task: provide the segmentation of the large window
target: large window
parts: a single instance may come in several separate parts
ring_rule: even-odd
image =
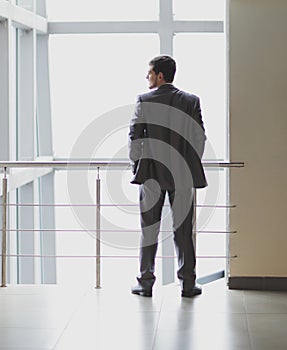
[[[58,20],[89,21],[110,21],[114,20],[119,21],[150,20],[154,20],[158,18],[159,4],[158,0],[147,0],[143,1],[137,0],[123,0],[119,1],[113,0],[80,0],[82,1],[74,0],[48,0],[48,15],[49,19],[54,21]]]
[[[51,143],[49,84],[47,43],[48,39],[47,21],[45,11],[45,0],[16,0],[6,1],[2,0],[0,8],[1,23],[0,28],[0,84],[1,96],[0,100],[1,142],[1,160],[8,161],[33,161],[42,157],[53,157]],[[48,210],[39,207],[39,203],[53,201],[53,170],[33,169],[24,168],[18,169],[8,166],[9,184],[8,188],[7,241],[7,280],[11,283],[56,283],[56,263],[54,258],[44,259],[43,254],[55,255],[54,226],[54,212],[52,207]],[[52,231],[48,235],[44,232],[44,226]],[[38,203],[33,208],[32,203]]]
[[[116,34],[91,35],[51,36],[50,41],[50,60],[54,147],[55,158],[70,158],[72,149],[80,135],[94,121],[99,121],[93,136],[96,147],[93,152],[93,156],[98,159],[120,157],[117,153],[123,147],[127,147],[127,126],[130,121],[131,113],[122,116],[121,108],[129,108],[134,102],[137,94],[146,91],[146,62],[159,51],[159,41],[157,36],[152,34]],[[94,255],[95,240],[92,235],[74,232],[70,235],[58,233],[58,255]],[[70,277],[73,284],[73,276],[70,272],[73,267],[78,270],[79,266],[88,273],[81,276],[85,279],[93,277],[93,260],[70,260],[59,261],[58,268],[59,282],[68,282]],[[129,228],[138,228],[138,216],[130,215],[118,208],[104,207],[101,212],[104,218],[124,229],[129,222]],[[82,229],[72,209],[67,208],[56,209],[57,227],[61,229],[74,228]],[[55,195],[55,201],[59,203],[69,203],[66,176],[66,172],[56,172]],[[123,248],[128,247],[130,239],[135,245],[134,235],[121,234],[121,239],[117,240],[114,233],[107,232],[102,234],[102,241]],[[103,254],[127,255],[126,251],[103,244],[102,250]],[[102,202],[106,204],[110,203],[106,181],[103,178],[102,195]],[[131,192],[130,196],[132,201],[137,198],[136,188],[128,185],[128,178],[126,176],[125,191]],[[103,273],[104,282],[111,277],[110,272],[117,267],[113,266]],[[91,172],[91,191],[93,196],[95,182],[95,172]],[[122,172],[112,171],[112,177],[122,176]],[[121,129],[115,126],[119,118],[122,118]],[[103,263],[105,268],[116,261],[109,262],[105,259]],[[82,157],[87,157],[87,152],[82,149]],[[103,229],[108,230],[111,226],[103,225]],[[127,252],[135,256],[135,250]],[[127,158],[126,150],[121,157]],[[138,243],[138,234],[136,234],[136,243]],[[123,264],[121,259],[117,264]],[[100,177],[104,177],[103,171]],[[133,262],[130,267],[134,268]]]
[[[0,90],[8,93],[0,95],[0,116],[3,127],[1,142],[1,159],[18,160],[28,160],[52,158],[127,158],[127,139],[128,127],[137,95],[148,90],[145,78],[149,60],[160,53],[174,56],[178,65],[175,85],[200,97],[208,141],[204,160],[227,160],[226,76],[224,19],[225,15],[225,0],[105,0],[12,0],[6,2],[0,14],[2,19],[0,27]],[[75,259],[74,263],[69,259],[46,259],[41,255],[94,255],[94,241],[92,236],[76,230],[84,228],[69,208],[60,205],[54,210],[53,206],[29,208],[25,205],[33,201],[41,203],[70,203],[65,171],[40,170],[23,170],[23,174],[13,170],[9,175],[14,188],[10,192],[10,200],[18,205],[10,211],[11,227],[16,229],[10,236],[10,253],[37,255],[38,257],[19,257],[10,264],[11,280],[26,283],[55,283],[57,266],[60,282],[74,282],[74,275],[69,273],[80,266],[85,270],[94,266],[94,259]],[[107,205],[102,208],[102,227],[103,254],[112,255],[137,255],[137,246],[139,234],[138,195],[136,186],[129,185],[130,169],[123,170],[100,171],[102,182],[102,202]],[[197,237],[197,255],[225,255],[225,235],[209,235],[210,231],[226,231],[226,211],[199,206],[197,212],[197,229],[206,233]],[[224,171],[207,170],[208,188],[197,193],[198,205],[226,204],[226,176]],[[225,259],[198,259],[198,271],[202,274],[224,267]],[[75,146],[89,127],[93,132],[85,145],[94,147],[91,152],[73,152]],[[106,270],[105,279],[114,276],[113,271],[126,262],[122,259],[105,260],[104,266],[111,266]],[[93,197],[96,173],[91,171],[87,180]],[[135,259],[128,262],[125,267],[133,269],[132,278],[138,267]],[[161,266],[172,274],[171,265],[164,262]],[[109,204],[134,204],[129,209]],[[82,275],[83,279],[91,279],[88,273]],[[165,244],[163,251],[172,253]],[[114,231],[115,226],[121,229],[118,233]],[[167,243],[172,246],[172,235]],[[53,233],[55,226],[59,231]],[[91,212],[92,220],[95,213]]]
[[[146,62],[159,52],[159,41],[157,35],[147,34],[103,34],[101,35],[57,35],[50,37],[50,66],[52,86],[52,100],[54,147],[55,156],[66,158],[70,155],[73,146],[81,131],[96,118],[113,109],[134,103],[136,95],[146,90],[146,84],[145,79],[147,68]],[[111,152],[117,148],[122,140],[118,139],[113,148],[107,147],[97,154],[98,157],[104,158],[112,156]],[[128,124],[131,116],[126,115],[126,124]],[[110,125],[111,132],[114,127]],[[63,135],[65,140],[63,143]]]
[[[226,159],[226,129],[227,125],[226,110],[226,90],[225,45],[225,37],[224,33],[204,33],[188,34],[177,34],[174,39],[174,54],[178,64],[178,70],[176,82],[181,88],[196,94],[201,97],[201,105],[208,139],[212,146],[216,154],[217,159]],[[205,158],[210,158],[211,155],[205,153]]]
[[[147,84],[145,78],[149,60],[154,56],[163,53],[173,55],[179,65],[174,85],[200,96],[208,141],[208,145],[204,156],[206,160],[227,160],[226,83],[225,39],[224,28],[225,0],[186,1],[182,0],[136,1],[122,1],[110,0],[105,2],[86,0],[82,2],[50,0],[48,10],[52,33],[50,37],[50,61],[54,147],[55,156],[61,158],[69,157],[76,141],[94,120],[99,120],[98,126],[102,134],[95,130],[94,137],[98,139],[97,146],[93,153],[94,158],[127,158],[127,135],[131,112],[122,117],[121,107],[134,105],[137,94],[147,91]],[[103,180],[102,202],[106,204],[114,203],[115,199],[136,204],[138,200],[137,187],[129,185],[130,172],[112,171],[113,176],[104,171],[100,171]],[[205,191],[198,191],[198,204],[226,204],[226,176],[224,171],[208,170],[207,175],[209,186]],[[102,209],[104,230],[114,229],[115,224],[123,231],[131,229],[139,229],[138,211],[108,206]],[[138,234],[105,232],[102,237],[104,243],[103,252],[109,255],[136,255],[138,251],[133,249],[138,241]],[[222,209],[199,208],[197,212],[197,230],[226,232],[226,211]],[[226,255],[226,243],[224,234],[212,235],[206,233],[197,236],[197,255]],[[225,259],[198,259],[198,270],[201,275],[225,268]],[[56,202],[68,200],[64,173],[57,173],[56,190]],[[71,212],[60,210],[57,215],[59,227],[66,227],[66,219],[76,227],[77,221]],[[75,254],[81,245],[67,246],[69,237],[61,237],[59,247],[63,247],[62,251]],[[92,254],[94,248],[89,237],[82,240],[82,249]],[[123,126],[119,128],[114,119],[123,118]],[[104,260],[104,266],[112,265],[112,261]],[[92,192],[94,178],[92,173],[90,180]],[[133,264],[129,263],[136,269],[137,259]],[[116,191],[117,195],[112,194],[112,189]],[[121,259],[115,263],[122,264]],[[125,193],[122,199],[120,193]]]
[[[221,0],[173,0],[173,6],[176,20],[225,20],[225,1]]]
[[[33,11],[34,9],[34,2],[37,0],[16,0],[16,4],[21,7],[22,7],[27,10],[29,11]]]

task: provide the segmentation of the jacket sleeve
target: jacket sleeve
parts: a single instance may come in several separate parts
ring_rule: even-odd
[[[206,137],[204,125],[202,117],[200,104],[200,100],[198,97],[195,102],[193,113],[193,118],[196,122],[195,128],[194,128],[193,132],[195,143],[194,147],[201,160],[202,158],[205,147]]]
[[[133,117],[130,123],[129,134],[128,133],[129,139],[129,157],[131,161],[132,169],[134,175],[137,168],[138,162],[142,155],[143,147],[143,141],[145,133],[145,126],[143,113],[142,102],[140,96],[137,99],[136,103]]]

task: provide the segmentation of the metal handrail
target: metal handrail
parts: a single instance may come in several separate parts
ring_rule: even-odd
[[[10,207],[95,207],[98,205],[96,204],[46,204],[34,203],[36,204],[30,203],[21,204],[13,203],[8,203],[7,206]],[[236,208],[236,205],[206,205],[196,204],[196,207],[203,208],[218,208],[227,209]],[[100,207],[138,207],[138,204],[100,204]],[[163,207],[169,207],[169,205],[163,205]],[[0,203],[0,206],[3,206],[3,203]]]
[[[0,161],[0,167],[9,169],[10,168],[24,168],[39,167],[58,168],[62,169],[67,167],[72,168],[83,168],[92,167],[99,168],[116,167],[125,167],[130,166],[130,161],[126,160],[117,161],[113,160],[100,161],[96,160],[83,161],[77,160],[54,160],[52,161]],[[238,168],[244,167],[244,162],[226,162],[222,161],[218,162],[210,161],[203,161],[202,163],[204,168],[231,168],[233,167]]]
[[[95,232],[96,232],[96,256],[84,256],[96,258],[96,288],[100,288],[100,259],[103,257],[100,252],[100,238],[101,232],[112,232],[108,230],[102,230],[100,226],[100,208],[109,205],[100,203],[100,182],[99,173],[100,168],[124,168],[128,169],[130,166],[130,161],[126,160],[57,160],[30,160],[28,161],[0,161],[0,170],[2,167],[4,176],[2,182],[3,201],[2,222],[2,282],[1,287],[6,287],[7,270],[6,272],[7,257],[22,256],[22,255],[7,254],[7,248],[6,244],[7,236],[7,232],[17,231],[25,231],[20,229],[7,229],[7,207],[14,205],[14,206],[18,206],[18,204],[9,204],[7,200],[8,191],[7,186],[7,178],[8,170],[12,168],[38,168],[71,169],[94,168],[99,172],[96,180],[96,186],[97,190],[95,207],[96,209],[96,219],[97,224]],[[239,168],[244,167],[244,162],[229,162],[221,161],[217,162],[211,161],[203,161],[202,163],[204,168]],[[78,232],[87,230],[51,230],[47,229],[43,230],[28,230],[31,231]],[[226,232],[220,231],[208,231],[205,233],[221,233],[230,234],[238,232],[236,231],[230,231]],[[230,205],[232,206],[211,206],[209,207],[229,208],[233,208],[237,206]],[[33,206],[50,206],[53,204],[36,204]],[[227,259],[235,258],[238,256],[226,256]],[[33,257],[46,257],[41,255],[30,255]],[[200,231],[194,230],[194,233],[199,233],[205,231]],[[216,257],[207,256],[204,258],[214,258]],[[61,257],[59,256],[46,256],[49,257]],[[79,204],[76,206],[86,206]],[[67,206],[58,204],[58,206]],[[168,233],[172,231],[164,231]],[[66,258],[70,256],[62,256]],[[28,203],[26,206],[30,206]],[[197,206],[195,202],[195,207]]]
[[[109,232],[110,233],[139,233],[142,231],[139,229],[117,229],[119,230],[111,229],[79,229],[29,229],[25,228],[25,229],[18,228],[16,229],[6,229],[6,232],[78,232],[76,233],[83,232],[97,232],[99,231],[105,233]],[[230,231],[204,230],[193,230],[194,233],[215,234],[236,234],[237,232],[236,230]],[[165,233],[171,233],[174,231],[172,230],[161,230],[158,232]]]
[[[131,258],[137,258],[138,260],[139,256],[137,255],[48,255],[22,254],[7,254],[4,256],[9,257],[14,257],[35,258],[93,258],[97,259],[98,258],[120,258],[118,259],[124,258],[122,259]],[[217,255],[199,255],[195,258],[202,259],[233,259],[239,257],[236,255],[229,256]],[[176,259],[177,257],[178,256],[171,255],[167,256],[167,255],[163,256],[157,255],[156,258],[163,259]],[[0,256],[2,256],[1,253]]]

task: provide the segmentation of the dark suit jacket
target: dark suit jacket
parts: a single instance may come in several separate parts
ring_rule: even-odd
[[[198,188],[202,188],[207,186],[207,184],[201,160],[203,154],[206,137],[202,119],[199,98],[196,96],[180,90],[171,84],[165,84],[156,89],[144,94],[139,95],[137,101],[133,118],[130,125],[129,140],[129,156],[132,162],[134,176],[131,183],[142,184],[148,179],[155,179],[159,184],[161,189],[173,189],[177,187],[187,188],[191,187]]]

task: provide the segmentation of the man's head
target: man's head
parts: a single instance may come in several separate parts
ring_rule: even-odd
[[[168,83],[172,83],[173,81],[176,70],[176,63],[172,57],[166,55],[162,55],[154,58],[149,62],[149,70],[146,79],[148,79],[149,83],[149,87],[150,89],[161,86],[162,85]]]

